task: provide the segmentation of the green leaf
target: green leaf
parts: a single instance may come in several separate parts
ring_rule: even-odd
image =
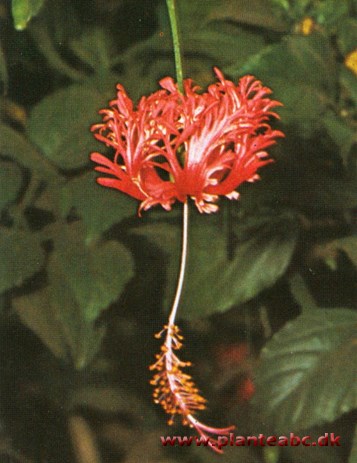
[[[292,84],[304,83],[322,89],[326,88],[329,90],[333,89],[336,81],[336,71],[333,67],[334,63],[332,52],[327,38],[320,34],[313,34],[309,36],[291,35],[286,37],[279,43],[267,46],[262,52],[252,57],[240,70],[236,70],[235,73],[244,74],[252,72],[265,83],[269,83],[270,80],[278,77]],[[233,72],[235,67],[233,65],[231,71]]]
[[[308,138],[319,128],[322,115],[328,106],[324,104],[324,97],[322,93],[317,91],[312,85],[306,85],[302,83],[297,86],[287,86],[285,79],[273,78],[271,86],[274,92],[274,98],[282,102],[284,106],[278,110],[281,117],[282,124],[294,127],[300,134],[304,138]]]
[[[238,61],[243,64],[249,57],[262,49],[264,45],[264,41],[262,37],[256,34],[249,32],[225,22],[219,22],[209,25],[203,29],[202,28],[194,31],[184,39],[184,49],[188,56],[194,53],[198,56],[202,54],[202,61],[207,63],[209,67],[210,81],[212,81],[213,77],[211,69],[213,65],[220,67],[229,65],[233,60]]]
[[[290,261],[295,246],[297,231],[295,220],[290,215],[272,217],[254,218],[243,232],[237,226],[238,242],[234,255],[231,260],[227,254],[228,242],[224,226],[218,222],[219,218],[200,216],[192,220],[190,228],[188,261],[184,287],[178,315],[190,319],[207,316],[215,312],[222,312],[253,298],[263,290],[273,285],[284,273]],[[170,307],[175,289],[180,256],[180,228],[170,225],[161,223],[148,225],[136,229],[134,233],[146,236],[149,240],[154,242],[169,258],[164,303],[166,309]]]
[[[341,24],[338,30],[337,42],[341,52],[344,55],[346,55],[352,51],[357,48],[357,19],[351,18],[346,18]]]
[[[72,85],[56,92],[44,98],[32,111],[28,124],[28,133],[31,140],[40,147],[46,157],[59,167],[66,170],[82,167],[89,163],[89,153],[100,146],[91,133],[90,128],[93,123],[99,120],[98,112],[107,102],[106,96],[87,81],[87,85]]]
[[[309,291],[303,279],[300,275],[294,275],[290,280],[290,289],[295,299],[300,305],[301,307],[318,308],[318,307],[313,297]]]
[[[40,10],[44,1],[45,0],[12,0],[12,13],[14,21],[15,28],[20,31],[25,29],[28,23]]]
[[[96,184],[95,179],[98,175],[93,172],[91,172],[74,179],[70,181],[63,187],[61,197],[61,208],[63,216],[67,216],[69,212],[75,209],[75,214],[82,218],[85,228],[86,238],[88,242],[99,236],[113,225],[120,222],[124,219],[135,215],[139,203],[127,195],[116,190],[108,188],[104,188]]]
[[[83,233],[77,223],[60,232],[54,244],[56,248],[50,258],[49,267],[49,277],[51,284],[57,285],[59,279],[69,292],[70,291],[78,305],[81,309],[86,320],[93,321],[97,318],[101,311],[105,309],[116,300],[133,274],[133,264],[131,254],[123,245],[115,241],[111,241],[100,244],[94,244],[84,245],[83,240]]]
[[[122,244],[113,241],[87,246],[82,242],[82,232],[77,223],[62,229],[54,243],[55,248],[50,257],[48,271],[49,286],[36,292],[17,298],[14,302],[14,306],[24,324],[34,331],[53,353],[59,358],[66,359],[70,356],[76,368],[81,369],[90,362],[99,350],[104,330],[98,327],[96,322],[100,314],[113,302],[120,296],[126,284],[133,274],[133,262],[130,254]]]
[[[330,29],[335,27],[340,24],[344,17],[348,16],[350,7],[349,0],[325,0],[316,2],[316,5],[312,12],[313,17],[315,18],[318,23]]]
[[[35,292],[14,299],[13,306],[23,324],[33,331],[56,357],[66,361],[72,361],[77,369],[82,369],[93,359],[99,350],[104,333],[103,327],[97,327],[94,323],[86,322],[73,296],[65,285],[59,280],[55,286],[50,286]]]
[[[15,163],[7,161],[0,161],[0,211],[10,204],[16,200],[17,196],[22,185],[22,173],[20,168]]]
[[[327,309],[306,307],[300,317],[287,323],[283,329],[276,333],[263,349],[261,363],[256,378],[257,393],[254,402],[262,409],[263,419],[269,420],[277,432],[286,432],[289,428],[298,431],[326,422],[332,422],[343,414],[357,407],[357,387],[356,383],[357,365],[357,347],[356,336],[357,312],[346,309]]]
[[[19,287],[28,279],[36,273],[41,270],[44,263],[44,253],[37,236],[33,234],[22,231],[16,231],[5,229],[4,227],[0,229],[0,293],[15,287]]]
[[[57,174],[55,169],[35,146],[26,138],[20,133],[9,126],[0,123],[0,153],[16,161],[21,165],[33,171],[35,171],[42,177],[55,177]]]
[[[115,48],[111,42],[111,36],[102,28],[91,26],[83,32],[80,38],[74,38],[70,44],[72,50],[83,62],[87,64],[97,73],[102,74],[110,69],[113,61],[113,53]]]
[[[261,27],[280,32],[286,30],[286,23],[280,20],[273,12],[270,4],[265,0],[252,0],[248,3],[244,0],[222,0],[218,2],[214,0],[209,0],[204,3],[200,2],[193,2],[189,0],[182,0],[179,5],[179,12],[182,19],[183,28],[191,28],[191,30],[196,30],[202,26],[205,28],[208,23],[212,21],[221,21],[225,20],[231,22],[257,27]]]
[[[357,463],[357,425],[355,428],[353,443],[351,451],[349,458],[348,463]]]
[[[351,71],[345,67],[343,66],[340,71],[340,81],[342,85],[346,91],[349,97],[353,100],[355,107],[357,107],[357,76]]]
[[[226,71],[233,75],[252,74],[262,80],[264,84],[270,86],[274,92],[273,97],[281,101],[284,105],[279,111],[283,123],[294,126],[296,130],[300,129],[302,137],[309,137],[320,124],[320,117],[333,102],[330,95],[335,92],[336,84],[336,69],[334,57],[327,38],[317,33],[306,37],[295,35],[286,37],[282,42],[267,47],[261,52],[251,57],[244,66],[233,65]]]
[[[330,110],[324,116],[322,122],[327,131],[331,138],[336,144],[340,149],[340,153],[345,165],[348,166],[349,161],[350,159],[351,149],[354,143],[357,142],[357,138],[356,131],[343,120]]]

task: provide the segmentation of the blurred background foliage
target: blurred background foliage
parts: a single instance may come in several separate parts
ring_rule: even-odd
[[[316,436],[330,431],[341,435],[341,448],[230,448],[220,457],[202,448],[161,448],[158,436],[191,432],[179,426],[167,428],[163,414],[151,403],[148,368],[158,347],[152,335],[163,325],[177,276],[180,241],[180,205],[170,213],[154,209],[138,219],[136,202],[123,194],[96,186],[88,154],[103,147],[90,135],[89,126],[99,120],[98,111],[114,97],[117,81],[124,85],[134,100],[156,89],[158,79],[174,73],[172,45],[165,3],[158,0],[11,0],[0,2],[0,278],[1,375],[0,380],[0,461],[36,463],[239,462],[251,463],[357,462],[357,217],[357,0],[179,0],[185,74],[203,87],[212,82],[214,64],[234,80],[250,72],[274,89],[273,97],[284,102],[277,125],[287,135],[271,152],[277,162],[261,170],[261,182],[241,186],[240,202],[221,201],[220,213],[207,217],[191,212],[189,267],[180,314],[187,343],[185,357],[194,359],[193,375],[210,402],[205,419],[218,425],[237,424],[237,434],[285,434],[291,432]]]

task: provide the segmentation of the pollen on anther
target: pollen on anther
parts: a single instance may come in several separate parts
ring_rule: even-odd
[[[182,343],[180,342],[183,338],[178,327],[175,325],[165,327],[166,335],[166,339],[160,351],[164,353],[158,357],[162,360],[150,366],[150,370],[155,370],[157,371],[150,383],[155,387],[153,394],[154,402],[161,404],[164,411],[171,415],[169,422],[172,423],[175,415],[181,415],[183,423],[187,422],[186,416],[192,416],[197,410],[201,410],[205,408],[206,400],[201,396],[190,375],[182,371],[183,367],[191,366],[191,362],[179,360],[177,356],[173,353],[172,349],[178,350],[182,347]]]

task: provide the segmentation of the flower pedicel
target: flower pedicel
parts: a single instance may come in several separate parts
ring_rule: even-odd
[[[216,451],[220,452],[212,435],[228,434],[235,427],[219,428],[209,427],[197,420],[194,415],[197,411],[205,408],[205,401],[189,375],[181,370],[192,364],[180,360],[175,352],[182,347],[182,337],[175,321],[183,284],[187,251],[188,201],[191,197],[200,213],[212,213],[218,210],[217,201],[221,195],[236,200],[239,196],[236,188],[245,181],[251,182],[260,179],[256,170],[272,161],[265,150],[276,142],[277,138],[283,136],[282,132],[272,129],[268,122],[271,117],[279,117],[271,109],[282,104],[269,98],[271,91],[252,76],[243,76],[237,85],[225,78],[219,69],[213,68],[219,81],[209,86],[203,94],[190,78],[184,81],[184,92],[180,92],[172,78],[166,77],[160,81],[161,89],[147,97],[142,97],[136,108],[121,85],[117,86],[117,98],[110,102],[110,107],[100,111],[104,121],[91,127],[95,137],[114,150],[112,160],[99,153],[91,153],[91,160],[97,163],[96,170],[107,175],[96,180],[101,185],[116,189],[140,200],[139,213],[159,204],[168,211],[176,201],[184,203],[182,256],[177,288],[168,323],[156,337],[166,337],[154,364],[149,368],[156,371],[151,383],[154,387],[154,401],[160,404],[170,416],[168,423],[172,425],[175,415],[180,415],[184,424],[195,428],[201,436],[210,437],[209,445]]]

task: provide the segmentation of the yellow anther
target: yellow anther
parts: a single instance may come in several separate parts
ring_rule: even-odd
[[[313,31],[315,27],[315,23],[313,19],[310,17],[306,17],[299,23],[298,28],[299,32],[300,32],[305,36],[306,36],[310,35]]]
[[[357,48],[351,52],[345,57],[345,61],[344,62],[346,67],[350,70],[357,76]]]

